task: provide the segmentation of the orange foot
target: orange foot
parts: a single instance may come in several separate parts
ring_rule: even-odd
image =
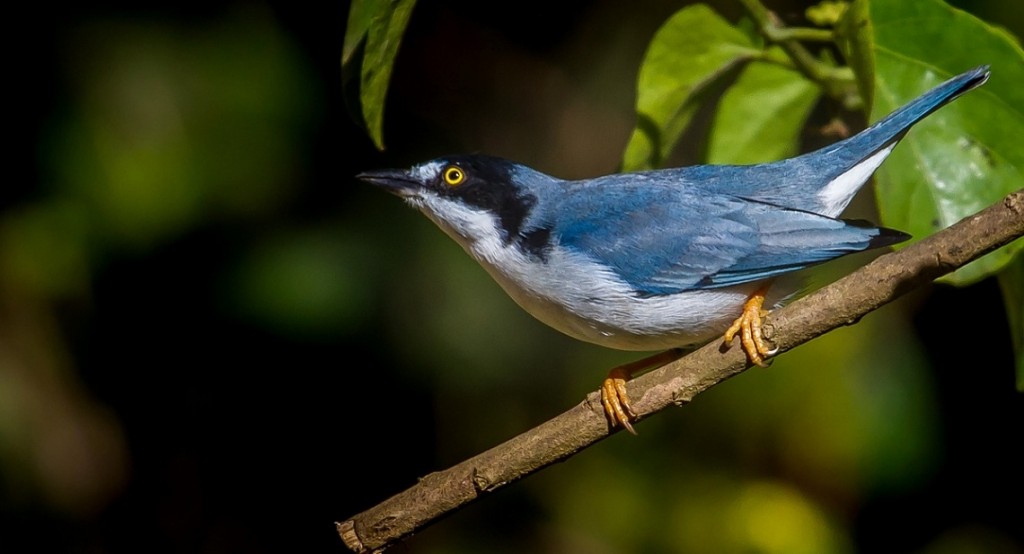
[[[762,287],[753,293],[745,303],[742,314],[730,327],[725,333],[723,338],[725,346],[729,346],[739,332],[742,347],[752,363],[761,367],[768,367],[765,359],[777,353],[777,348],[769,347],[762,333],[762,320],[769,312],[763,309],[767,287]]]
[[[673,349],[627,364],[622,365],[612,369],[602,384],[601,393],[604,410],[613,428],[620,425],[632,434],[637,435],[631,424],[631,420],[635,419],[636,415],[631,408],[625,384],[636,373],[666,364],[681,357],[684,351],[680,349]]]

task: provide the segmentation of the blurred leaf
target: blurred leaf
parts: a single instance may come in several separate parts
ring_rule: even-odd
[[[378,0],[356,0],[351,4],[348,26],[344,42],[342,62],[343,66],[352,62],[352,54],[365,35],[365,41],[360,74],[360,101],[363,119],[368,132],[378,149],[383,150],[383,117],[385,101],[392,71],[402,38],[415,4],[415,0],[395,0],[386,2]]]
[[[945,529],[921,549],[916,551],[922,554],[970,554],[974,553],[993,554],[1020,554],[1022,550],[1020,544],[1013,535],[1004,533],[997,529],[975,523],[963,523]]]
[[[784,483],[776,482],[750,482],[739,491],[739,495],[731,500],[723,516],[726,531],[722,532],[724,547],[718,552],[795,554],[840,553],[855,551],[838,520],[827,515],[822,508],[799,491]]]
[[[28,295],[46,298],[60,298],[82,293],[88,286],[92,239],[86,210],[80,205],[64,202],[47,202],[7,212],[0,221],[0,267],[5,268],[0,276],[19,296]]]
[[[353,0],[350,6],[346,29],[343,42],[342,65],[347,65],[358,46],[366,36],[376,11],[386,8],[387,4],[376,0]]]
[[[1016,356],[1016,367],[1017,387],[1019,391],[1024,392],[1024,255],[1018,255],[998,274],[998,279],[1003,295],[1013,346]]]
[[[339,331],[350,331],[366,318],[365,314],[371,311],[373,297],[367,287],[378,264],[369,244],[355,239],[358,234],[325,228],[274,234],[259,242],[239,261],[229,279],[226,296],[232,303],[236,312],[277,330],[298,335],[336,335]]]
[[[742,16],[735,24],[736,29],[745,34],[750,44],[757,48],[761,49],[765,49],[765,38],[760,32],[756,22],[748,16]],[[789,58],[784,56],[785,60]]]
[[[261,213],[280,206],[285,195],[295,192],[297,161],[304,146],[298,139],[318,99],[297,52],[268,18],[228,14],[223,20],[204,28],[186,30],[175,25],[103,20],[84,26],[69,44],[68,77],[76,88],[68,118],[59,122],[52,134],[48,165],[55,168],[52,180],[81,205],[98,239],[141,248],[173,236],[213,216]]]
[[[648,48],[639,73],[637,92],[637,125],[626,148],[622,167],[627,171],[655,167],[661,164],[672,150],[703,100],[700,93],[734,66],[761,53],[743,32],[730,24],[706,5],[696,4],[679,10],[658,30]]]
[[[560,471],[562,479],[557,482],[548,481],[546,490],[541,491],[545,509],[559,525],[585,535],[589,540],[610,547],[612,552],[641,551],[650,549],[650,542],[662,535],[657,530],[665,515],[656,508],[663,505],[665,489],[657,486],[658,480],[634,466],[623,466],[616,464],[614,459],[606,455],[584,456],[574,461],[574,471]]]
[[[838,0],[825,0],[815,5],[808,7],[805,11],[807,19],[816,25],[821,26],[835,26],[844,16],[845,12],[849,6],[849,2]]]
[[[879,206],[884,224],[910,233],[919,240],[1002,199],[1006,195],[1020,188],[1024,178],[1024,151],[1019,145],[1024,129],[1024,88],[1024,52],[1006,33],[937,0],[871,0],[869,9],[874,29],[874,50],[877,67],[875,101],[870,120],[878,119],[946,79],[978,65],[991,64],[992,77],[987,84],[937,111],[916,126],[877,173]],[[1016,241],[953,273],[947,280],[961,286],[993,274],[1008,263],[1014,253],[1024,248],[1024,241]]]
[[[712,126],[709,140],[708,163],[719,164],[749,164],[780,160],[798,153],[801,133],[806,119],[819,97],[820,89],[796,71],[777,65],[753,62],[747,66],[733,86],[723,95]]]
[[[745,477],[727,462],[714,464],[694,463],[692,453],[634,447],[629,462],[615,459],[613,449],[573,459],[571,471],[559,469],[557,479],[547,474],[538,491],[540,501],[560,529],[574,539],[576,548],[553,549],[559,552],[659,552],[772,553],[840,553],[852,551],[849,537],[838,520],[830,515],[826,508],[787,483]],[[665,436],[666,440],[678,439],[678,434]]]
[[[868,0],[854,0],[848,7],[836,27],[837,43],[847,62],[854,72],[860,95],[866,110],[870,111],[873,105],[875,74],[874,45],[874,32],[869,12]]]

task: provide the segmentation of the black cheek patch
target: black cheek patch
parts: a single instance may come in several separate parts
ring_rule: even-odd
[[[549,246],[551,232],[549,228],[534,228],[524,231],[524,223],[538,201],[534,196],[523,192],[519,187],[512,183],[513,175],[513,167],[511,163],[503,159],[484,156],[460,156],[451,158],[450,162],[464,169],[467,174],[467,179],[464,183],[448,189],[447,193],[460,198],[467,204],[491,212],[498,220],[499,228],[505,245],[518,245],[526,254],[543,259]]]
[[[516,241],[524,252],[533,257],[542,261],[547,260],[547,255],[550,245],[550,234],[551,232],[549,228],[536,228],[518,236],[518,240]]]

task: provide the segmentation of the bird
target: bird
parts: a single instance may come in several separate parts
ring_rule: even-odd
[[[661,352],[611,370],[601,386],[602,404],[611,428],[620,426],[635,434],[633,412],[624,384],[636,373],[677,359],[686,352],[720,337],[727,349],[737,336],[750,364],[763,366],[776,351],[762,332],[762,320],[804,287],[795,272],[848,254],[891,245],[910,239],[908,234],[859,220],[840,219],[840,214],[914,124],[962,94],[987,82],[990,67],[981,65],[941,83],[859,133],[812,152],[779,161],[749,165],[700,165],[609,174],[592,179],[564,180],[507,159],[480,154],[447,155],[408,168],[365,171],[355,177],[394,194],[429,218],[479,263],[520,307],[542,322],[576,339],[618,350]]]

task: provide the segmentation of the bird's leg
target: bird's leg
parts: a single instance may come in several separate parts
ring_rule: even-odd
[[[762,308],[769,285],[765,285],[756,290],[748,299],[744,305],[742,314],[735,321],[724,334],[724,346],[729,347],[737,333],[740,333],[741,345],[752,363],[761,367],[767,367],[766,358],[776,353],[778,349],[770,347],[764,338],[762,332],[762,320],[769,312]]]
[[[684,353],[684,349],[674,348],[649,357],[613,368],[603,382],[601,390],[602,402],[605,412],[609,419],[612,427],[616,426],[621,424],[626,430],[635,435],[636,433],[629,421],[637,416],[630,407],[625,384],[636,373],[672,362],[680,358]]]

